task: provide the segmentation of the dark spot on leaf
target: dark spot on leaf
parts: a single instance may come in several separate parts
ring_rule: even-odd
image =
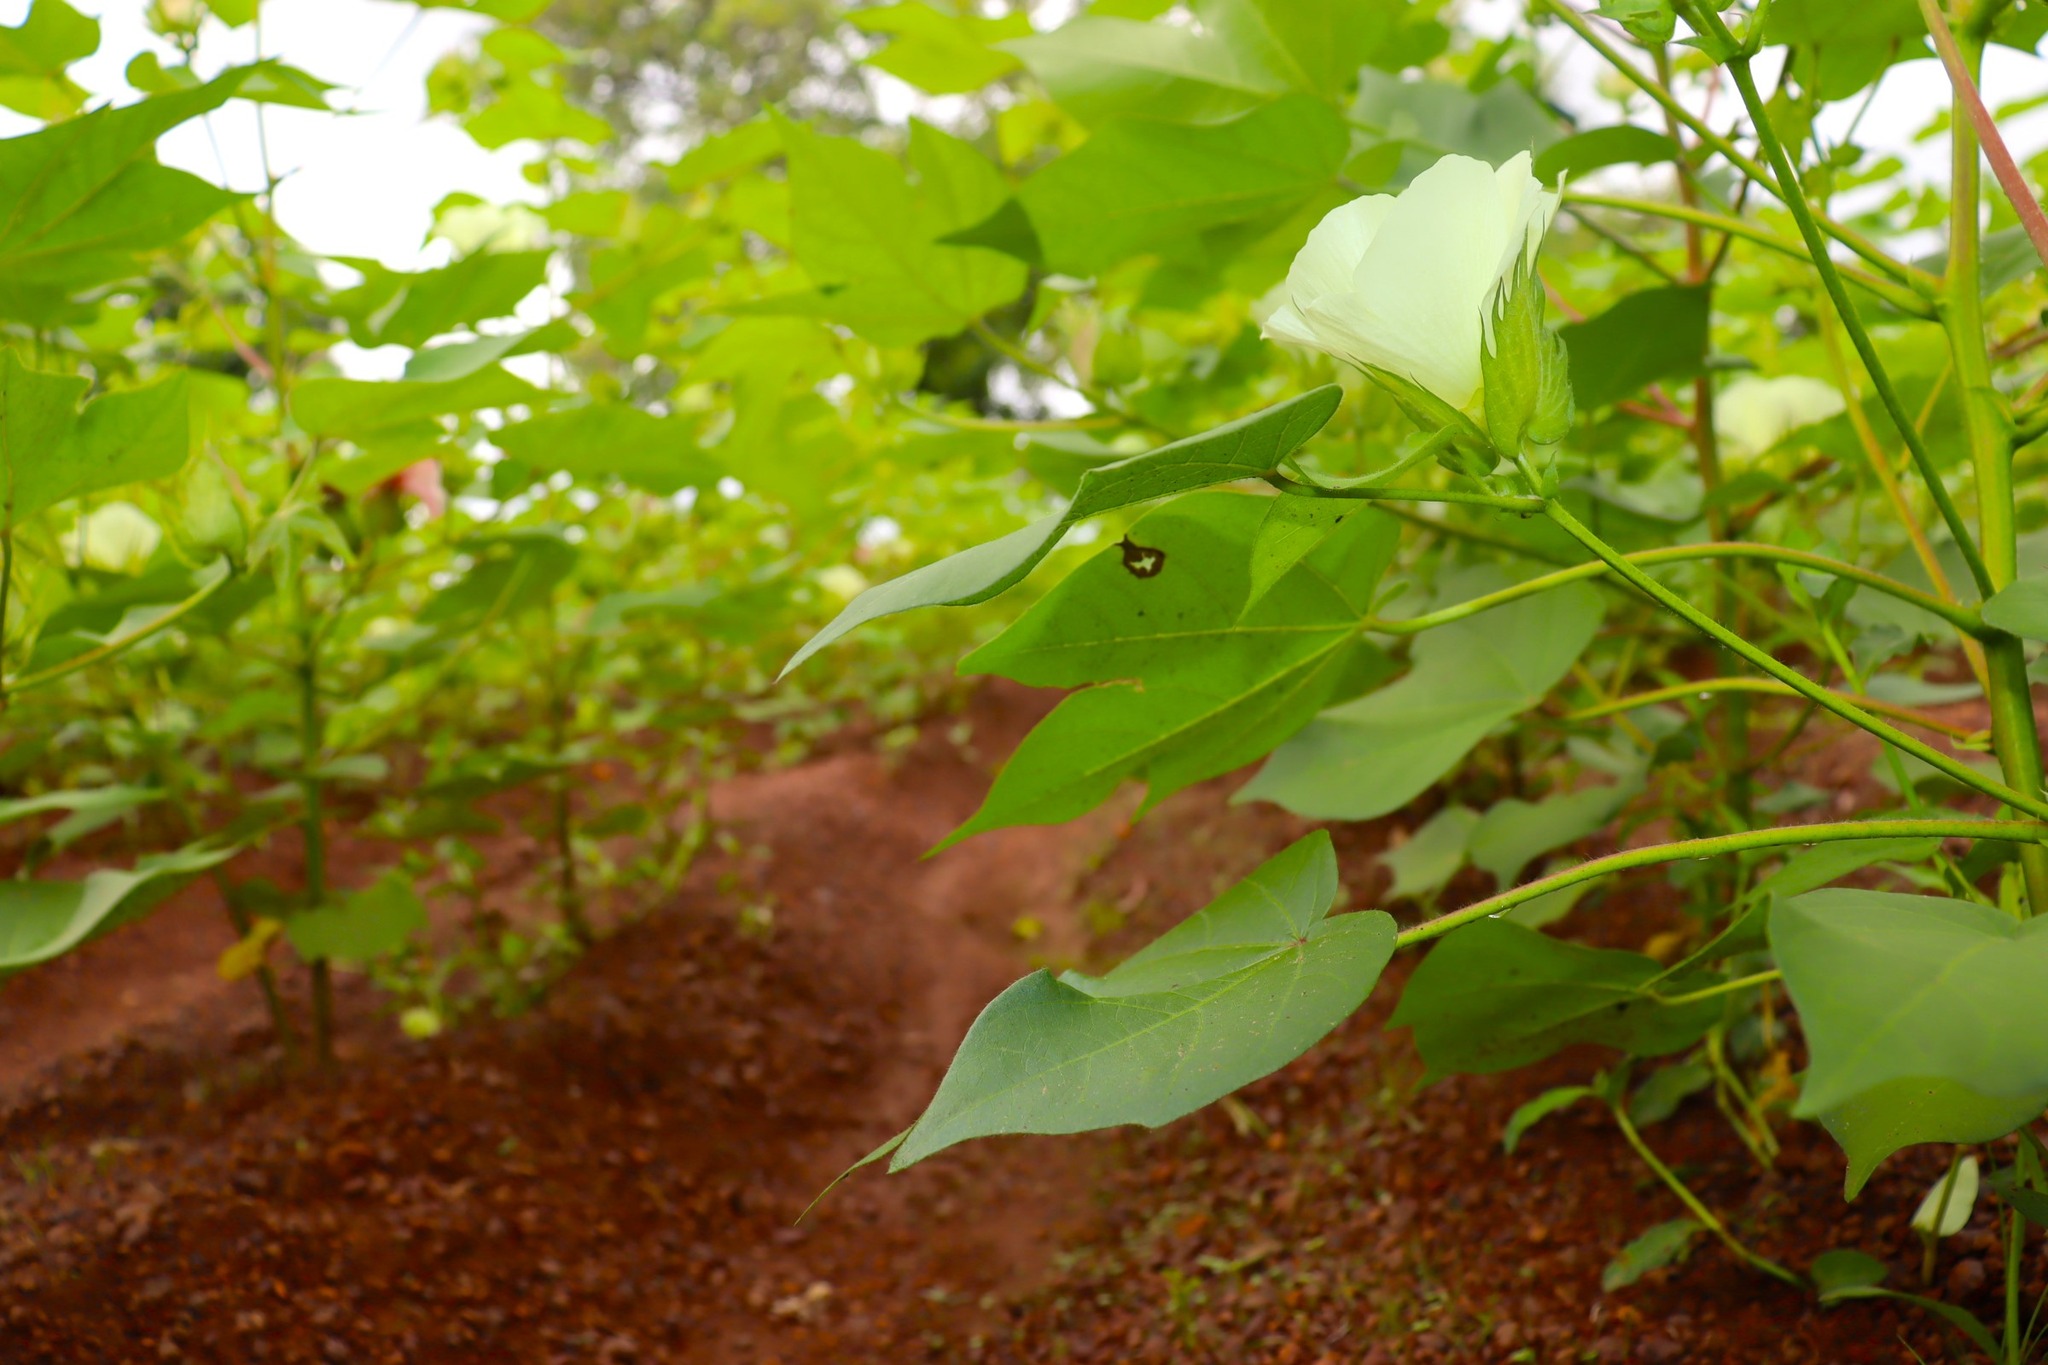
[[[1123,567],[1135,577],[1142,579],[1156,577],[1164,567],[1166,555],[1162,549],[1141,546],[1126,536],[1118,543],[1122,553]]]

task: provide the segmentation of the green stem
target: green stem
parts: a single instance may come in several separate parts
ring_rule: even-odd
[[[13,528],[0,529],[0,711],[4,711],[9,703],[10,687],[3,674],[9,640],[7,624],[11,601],[11,591],[14,562]]]
[[[1981,260],[1981,186],[1977,140],[1972,123],[1959,112],[1951,120],[1951,198],[1949,254],[1943,313],[1961,394],[1978,496],[1979,531],[1990,593],[2009,585],[2017,575],[2016,503],[2012,465],[2014,447],[2003,414],[2003,400],[1992,384],[1988,336],[1983,318]],[[1986,684],[1991,713],[1993,746],[2007,785],[2033,796],[2044,791],[2040,741],[2021,642],[2000,634],[1985,641]],[[2030,914],[2048,913],[2048,847],[2023,851],[2021,862]],[[1952,53],[1965,81],[1981,62],[1982,42],[1965,36],[1966,46]],[[1931,21],[1947,36],[1937,10]]]
[[[1782,980],[1782,972],[1772,969],[1679,995],[1663,995],[1651,993],[1653,999],[1666,1006],[1685,1004],[1746,990]]]
[[[1568,190],[1565,196],[1566,207],[1596,207],[1666,219],[1693,226],[1717,230],[1790,258],[1807,260],[1807,252],[1801,244],[1783,237],[1752,221],[1686,205],[1646,199]],[[1881,278],[1851,267],[1844,273],[1857,284],[1904,313],[1931,320],[1936,312],[1925,297]]]
[[[1560,719],[1570,722],[1591,720],[1667,701],[1686,700],[1712,693],[1763,694],[1789,697],[1803,695],[1776,680],[1734,676],[1722,676],[1675,684],[1622,697],[1566,713]],[[1973,739],[1977,733],[1916,711],[1911,708],[1866,697],[1843,697],[1865,709],[1930,729],[1958,740]]]
[[[301,567],[293,573],[294,600],[298,609],[302,655],[298,668],[300,721],[303,861],[303,892],[305,909],[318,910],[328,896],[324,819],[324,784],[318,775],[324,743],[324,725],[319,703],[317,646],[313,638]],[[333,992],[331,965],[321,958],[310,965],[312,1008],[312,1047],[315,1064],[324,1068],[334,1063]]]
[[[1422,502],[1482,506],[1500,510],[1531,514],[1541,512],[1544,507],[1542,499],[1522,496],[1506,496],[1451,489],[1447,490],[1361,486],[1333,487],[1300,482],[1282,475],[1267,475],[1264,481],[1282,492],[1296,496],[1374,501]]]
[[[1803,1288],[1805,1284],[1796,1274],[1751,1250],[1732,1234],[1722,1222],[1651,1150],[1627,1115],[1623,1105],[1611,1104],[1610,1109],[1625,1138],[1638,1155],[1702,1225],[1708,1229],[1730,1252],[1752,1267],[1786,1283]]]
[[[1608,42],[1565,0],[1543,0],[1544,4],[1568,24],[1621,75],[1657,102],[1668,114],[1695,134],[1702,142],[1756,182],[1786,200],[1782,185],[1774,186],[1760,165],[1684,106],[1669,90],[1650,77]],[[1932,289],[1936,282],[1925,272],[1892,258],[1857,232],[1831,219],[1822,219],[1826,232],[1886,275],[1912,287]],[[1803,204],[1787,198],[1788,207],[1803,208]]]
[[[1465,925],[1500,914],[1514,907],[1570,887],[1620,872],[1672,862],[1703,859],[1759,849],[1854,840],[1933,837],[2032,843],[2048,832],[2048,823],[1959,819],[1901,819],[1832,822],[1739,832],[1632,849],[1581,863],[1416,925],[1398,934],[1397,947],[1408,947],[1437,938]]]
[[[1742,542],[1708,543],[1641,551],[1621,556],[1627,563],[1644,566],[1713,559],[1753,559],[1787,564],[1848,580],[1909,603],[1943,619],[1973,637],[1987,632],[1977,613],[1874,572],[1823,555],[1762,544]],[[1370,629],[1387,634],[1413,634],[1474,616],[1491,608],[1572,582],[1595,578],[1613,570],[1604,559],[1571,566],[1438,611],[1394,621],[1375,621]]]
[[[1879,397],[1905,443],[1981,593],[1987,597],[1995,590],[1985,565],[1915,423],[1898,394],[1868,332],[1849,297],[1842,276],[1831,257],[1819,223],[1805,197],[1805,188],[1770,120],[1746,56],[1735,56],[1726,65],[1750,116],[1756,134],[1770,162],[1783,199],[1799,227],[1809,255]],[[1710,10],[1701,9],[1708,22],[1733,43],[1724,26]]]
[[[1560,504],[1553,502],[1547,506],[1547,515],[1568,534],[1610,565],[1636,588],[1704,634],[1834,714],[1923,761],[1964,786],[1997,799],[2036,818],[2048,818],[2048,802],[1985,777],[1971,767],[1896,728],[1818,684],[1707,616],[1684,598],[1665,587],[1591,533]]]

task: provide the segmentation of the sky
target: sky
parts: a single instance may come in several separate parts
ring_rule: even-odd
[[[531,199],[535,192],[521,176],[519,147],[486,153],[449,120],[427,120],[423,79],[437,59],[488,27],[483,20],[452,10],[422,11],[386,0],[273,0],[264,6],[264,53],[338,85],[335,102],[356,112],[342,119],[312,111],[269,107],[262,112],[273,166],[288,177],[279,190],[278,217],[286,231],[321,254],[374,257],[397,269],[437,262],[425,241],[435,204],[452,191],[467,191],[494,202]],[[256,106],[239,101],[168,134],[159,145],[161,160],[232,188],[252,192],[263,184]],[[101,20],[100,52],[71,68],[72,77],[99,98],[124,103],[137,97],[122,75],[130,59],[147,48],[169,60],[172,50],[146,29],[144,0],[71,0],[74,8]],[[254,57],[253,29],[228,30],[210,20],[200,46],[202,75]],[[19,25],[28,8],[28,0],[0,0],[0,24]],[[34,123],[0,110],[0,136],[29,131]]]

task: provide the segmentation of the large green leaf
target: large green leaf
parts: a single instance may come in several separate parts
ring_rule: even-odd
[[[1255,54],[1215,34],[1176,25],[1138,22],[1125,18],[1082,16],[1047,34],[1008,41],[1001,46],[1021,59],[1055,102],[1083,123],[1095,124],[1126,115],[1173,121],[1213,120],[1240,114],[1287,92],[1288,81],[1259,63]]]
[[[306,380],[293,389],[291,411],[297,423],[311,435],[342,436],[356,441],[440,435],[432,418],[540,402],[545,393],[497,366],[489,366],[455,379],[443,381],[382,381],[323,378]]]
[[[1470,834],[1468,849],[1474,865],[1492,874],[1501,887],[1512,886],[1532,859],[1597,832],[1640,787],[1640,782],[1625,782],[1552,796],[1536,803],[1507,797],[1488,809]]]
[[[1434,947],[1411,978],[1389,1025],[1410,1027],[1431,1075],[1498,1072],[1528,1065],[1573,1044],[1591,1043],[1617,1048],[1635,1056],[1657,1056],[1690,1046],[1721,1016],[1723,1001],[1714,998],[1667,1006],[1649,988],[1676,995],[1713,981],[1696,973],[1661,981],[1666,969],[1647,956],[1565,942],[1506,920],[1484,920],[1453,932]]]
[[[172,243],[238,197],[187,173],[159,165],[154,156],[155,140],[169,129],[216,108],[230,99],[251,68],[244,68],[201,87],[90,113],[21,137],[0,141],[0,280],[17,279],[45,288],[78,286],[125,275],[132,267],[134,253]]]
[[[1200,488],[1268,474],[1326,424],[1343,397],[1340,387],[1326,385],[1212,430],[1084,473],[1068,508],[1014,532],[864,591],[810,640],[784,665],[784,675],[822,648],[861,625],[884,616],[921,607],[969,605],[991,599],[1021,581],[1048,554],[1069,527],[1103,513]]]
[[[1354,0],[1200,0],[1196,7],[1204,25],[1233,51],[1299,89],[1330,98],[1342,96],[1358,81],[1361,67],[1372,66],[1395,72],[1424,62],[1443,49],[1449,33],[1421,6],[1358,3]]]
[[[1498,165],[1520,152],[1543,150],[1562,135],[1558,118],[1517,81],[1502,79],[1476,95],[1461,83],[1436,79],[1408,80],[1388,71],[1360,71],[1358,92],[1351,106],[1351,124],[1362,132],[1376,132],[1401,155],[1391,183],[1403,185],[1445,153],[1466,154]]]
[[[402,949],[415,931],[426,927],[428,920],[425,908],[404,874],[391,871],[367,888],[349,894],[338,904],[304,911],[285,919],[285,933],[299,956],[308,961],[334,960],[359,965]]]
[[[1049,268],[1090,276],[1140,252],[1180,242],[1210,228],[1285,215],[1331,187],[1350,143],[1343,119],[1322,100],[1295,95],[1223,123],[1198,127],[1129,119],[1106,125],[1078,149],[1050,163],[1027,181],[1017,195],[1031,220]]]
[[[795,257],[822,290],[799,300],[769,299],[764,306],[792,306],[840,321],[881,344],[905,345],[959,332],[981,315],[1016,298],[1027,281],[1025,266],[1010,256],[983,248],[942,245],[936,240],[986,219],[1002,205],[1008,190],[994,166],[970,145],[917,120],[912,123],[908,155],[914,183],[890,155],[850,139],[822,136],[784,118],[779,120],[789,171]]]
[[[1496,608],[1477,617],[1429,631],[1416,640],[1411,671],[1390,686],[1327,711],[1279,749],[1235,799],[1271,801],[1310,818],[1369,819],[1400,808],[1440,778],[1496,725],[1537,704],[1589,644],[1601,621],[1602,603],[1594,589],[1576,583]]]
[[[1297,843],[1102,978],[1039,971],[1012,986],[987,1006],[968,1032],[933,1100],[894,1153],[890,1169],[900,1169],[966,1139],[1003,1133],[1069,1133],[1124,1124],[1162,1126],[1290,1062],[1362,1004],[1392,953],[1396,929],[1390,917],[1378,911],[1327,918],[1339,885],[1330,837],[1320,830]]]
[[[1640,291],[1626,296],[1598,316],[1558,329],[1569,352],[1573,397],[1581,409],[1588,411],[1629,397],[1656,380],[1694,375],[1704,362],[1708,346],[1709,290],[1695,286],[1675,286]]]
[[[613,478],[664,497],[686,486],[714,484],[726,470],[697,447],[692,435],[694,423],[687,418],[655,416],[624,403],[594,404],[505,426],[493,434],[494,443],[538,472],[565,471],[588,485]]]
[[[865,64],[886,72],[931,95],[973,92],[1018,68],[1019,58],[992,45],[1004,40],[1025,37],[1032,32],[1028,17],[1021,10],[999,19],[942,12],[921,0],[903,0],[897,3],[852,11],[847,17],[853,27],[891,39],[884,48],[864,59]]]
[[[1674,160],[1678,153],[1677,145],[1666,135],[1629,124],[1618,124],[1579,132],[1548,147],[1532,166],[1532,173],[1545,184],[1555,184],[1561,177],[1577,177],[1614,164],[1651,164]]]
[[[982,807],[945,842],[1011,824],[1064,822],[1093,808],[1129,779],[1147,783],[1146,810],[1184,786],[1233,770],[1267,753],[1336,696],[1389,667],[1379,651],[1361,638],[1375,589],[1397,543],[1397,522],[1362,508],[1247,611],[1249,547],[1270,500],[1227,491],[1189,495],[1140,519],[1124,544],[1107,549],[1074,572],[1005,634],[964,661],[963,672],[994,672],[1034,686],[1094,686],[1070,696],[1028,735],[1001,771]],[[1130,569],[1133,556],[1164,556],[1155,572],[1141,576]]]
[[[88,939],[141,917],[195,875],[228,859],[234,850],[188,849],[140,861],[133,871],[102,869],[77,882],[0,880],[0,975],[56,958]]]
[[[396,344],[414,348],[459,326],[511,315],[522,300],[544,282],[549,253],[544,250],[509,252],[478,251],[441,269],[411,274],[386,270],[372,262],[351,260],[347,263],[365,272],[365,283],[336,300],[336,309],[351,319],[355,341],[363,345]]]
[[[1816,1116],[1847,1153],[1844,1196],[1853,1200],[1882,1161],[1907,1146],[1930,1143],[1974,1144],[1999,1139],[2040,1117],[2048,1107],[2048,1090],[2016,1098],[1989,1098],[1950,1080],[1902,1078],[1878,1085]]]
[[[1946,1080],[1992,1100],[2019,1100],[2048,1092],[2048,1031],[2041,1028],[2041,1007],[2048,978],[2048,918],[2019,920],[1985,905],[1938,897],[1838,889],[1812,892],[1776,906],[1769,935],[1809,1046],[1811,1064],[1796,1112],[1807,1117],[1829,1112],[1880,1086],[1906,1079]]]
[[[189,454],[189,399],[182,374],[142,389],[105,395],[79,409],[78,402],[89,386],[86,379],[34,370],[20,363],[11,350],[0,350],[0,530],[11,531],[40,511],[74,497],[131,482],[171,477],[183,466]]]

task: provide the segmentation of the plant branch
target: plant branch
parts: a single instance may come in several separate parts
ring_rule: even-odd
[[[1743,677],[1715,677],[1672,685],[1615,699],[1565,714],[1559,719],[1570,722],[1596,719],[1667,701],[1684,700],[1720,692],[1748,693],[1791,697],[1803,695],[1786,685],[1771,679]],[[1844,701],[1851,701],[1867,710],[1935,731],[1958,741],[1980,740],[1982,733],[1944,721],[1908,707],[1866,697],[1844,697]]]
[[[2048,824],[2035,822],[1932,818],[1831,822],[1755,830],[1659,844],[1592,859],[1413,926],[1397,935],[1397,947],[1408,947],[1435,939],[1472,922],[1493,917],[1514,907],[1564,889],[1621,872],[1678,861],[1697,860],[1758,849],[1856,840],[1928,837],[2003,841],[2024,844],[2037,844],[2048,831]]]
[[[1868,332],[1848,295],[1841,274],[1829,253],[1818,221],[1805,198],[1804,185],[1770,122],[1746,56],[1738,55],[1726,63],[1776,176],[1781,196],[1799,227],[1813,263],[1879,397],[1904,440],[1982,594],[1988,596],[1995,590],[1978,550],[1933,461],[1932,456],[1898,394]],[[1706,19],[1733,42],[1715,14],[1703,9]]]
[[[1951,756],[1899,730],[1815,682],[1714,620],[1604,543],[1557,502],[1548,504],[1546,514],[1562,529],[1607,563],[1639,590],[1707,636],[1829,711],[1926,763],[1966,787],[1992,797],[2036,818],[2048,818],[2048,801],[1987,778]]]
[[[1466,491],[1362,486],[1332,487],[1301,482],[1276,473],[1265,477],[1265,482],[1284,493],[1295,496],[1376,501],[1423,502],[1483,506],[1505,511],[1533,514],[1543,511],[1544,503],[1539,497],[1507,496]]]
[[[1877,573],[1823,555],[1764,544],[1744,542],[1709,542],[1641,551],[1619,556],[1630,564],[1647,567],[1698,560],[1751,559],[1787,564],[1851,581],[1906,602],[1943,619],[1971,638],[1987,631],[1976,611],[1948,602]],[[1599,577],[1615,570],[1604,558],[1564,568],[1440,610],[1398,620],[1372,622],[1371,629],[1386,634],[1413,634],[1474,616],[1493,607],[1573,582]]]
[[[2048,264],[2048,218],[2026,182],[1983,99],[1955,37],[1935,0],[1919,0],[1919,8],[1956,94],[1956,102],[1963,106],[1994,174],[2044,264]]]

